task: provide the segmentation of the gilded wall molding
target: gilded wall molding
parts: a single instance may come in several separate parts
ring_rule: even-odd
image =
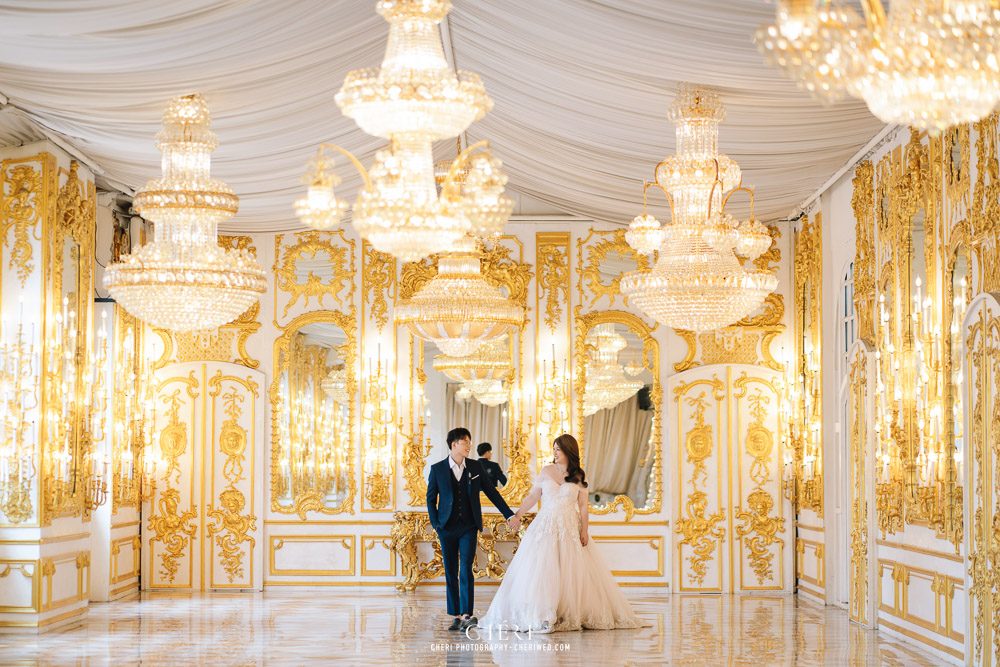
[[[537,296],[538,302],[536,306],[539,310],[539,320],[544,322],[551,334],[555,335],[559,325],[568,321],[568,309],[570,298],[570,232],[538,232],[536,236]],[[544,301],[544,316],[540,305]]]
[[[287,317],[290,309],[302,299],[302,306],[308,308],[312,298],[316,297],[316,308],[336,306],[340,311],[352,307],[356,288],[354,278],[356,274],[356,241],[347,238],[342,228],[332,232],[307,231],[293,234],[288,245],[283,243],[284,235],[279,233],[275,238],[275,261],[273,267],[275,275],[274,312],[274,326],[280,328],[278,313],[278,293],[288,295],[280,318]],[[323,306],[329,296],[329,306]]]
[[[620,291],[620,281],[623,272],[621,264],[627,264],[625,270],[649,271],[651,261],[643,255],[636,253],[625,241],[625,229],[609,230],[596,230],[591,226],[586,237],[577,240],[577,277],[579,293],[579,305],[588,309],[592,308],[604,297],[608,298],[607,308],[614,308],[619,297],[627,307],[628,301]],[[608,261],[612,262],[607,268],[603,265]]]

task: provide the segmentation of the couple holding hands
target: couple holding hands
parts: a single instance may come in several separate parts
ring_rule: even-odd
[[[480,629],[543,633],[585,629],[637,628],[641,625],[596,548],[592,545],[588,531],[588,503],[586,475],[580,466],[579,445],[574,437],[565,433],[553,441],[553,462],[542,468],[516,514],[512,511],[489,479],[479,461],[468,458],[471,450],[471,433],[465,428],[455,428],[446,435],[450,455],[430,468],[427,492],[427,504],[430,523],[438,533],[446,578],[447,613],[454,617],[449,630],[464,630],[477,625]],[[542,499],[544,503],[524,535],[485,617],[480,622],[474,615],[474,576],[472,570],[478,535],[483,526],[480,493],[484,493],[506,519],[511,530],[516,532],[525,513]]]

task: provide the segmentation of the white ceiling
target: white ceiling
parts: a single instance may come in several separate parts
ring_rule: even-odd
[[[496,107],[468,130],[467,141],[489,140],[510,174],[509,188],[525,202],[539,201],[551,212],[625,223],[641,210],[641,181],[651,178],[654,165],[674,149],[673,127],[665,115],[680,80],[716,86],[730,114],[720,133],[720,148],[742,164],[745,183],[758,189],[757,217],[768,220],[784,217],[883,127],[860,102],[854,101],[823,108],[765,64],[751,42],[754,29],[772,19],[773,6],[761,0],[457,0],[445,28],[447,49],[458,67],[480,74]],[[135,188],[159,173],[159,156],[153,140],[166,99],[175,95],[201,91],[209,102],[221,144],[213,157],[213,175],[229,183],[241,198],[241,210],[227,230],[282,231],[299,227],[290,207],[301,192],[303,170],[319,141],[337,142],[369,164],[381,141],[366,135],[340,113],[332,99],[348,70],[379,65],[388,26],[375,12],[373,0],[227,0],[209,3],[195,0],[13,0],[0,5],[0,91],[11,103],[0,117],[0,143],[20,143],[48,133],[65,139],[103,169],[107,180]],[[341,195],[352,198],[360,179],[343,163]],[[454,155],[451,141],[438,145],[439,158]],[[653,197],[654,214],[667,218],[663,200]]]

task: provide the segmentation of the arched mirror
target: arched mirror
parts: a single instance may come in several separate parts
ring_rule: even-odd
[[[421,506],[424,502],[430,466],[450,455],[446,437],[449,430],[459,427],[468,428],[472,437],[471,458],[491,461],[485,466],[489,477],[510,505],[517,505],[530,488],[528,437],[529,425],[525,419],[522,393],[524,344],[522,328],[517,328],[485,341],[467,355],[449,354],[435,343],[419,338],[405,325],[398,325],[396,332],[399,341],[408,341],[409,372],[404,380],[409,419],[404,418],[400,435],[403,440],[401,459],[408,505]],[[497,241],[478,243],[481,276],[505,296],[525,308],[533,268],[524,261],[522,244],[515,237],[501,236]],[[437,274],[437,257],[402,265],[399,299],[409,299]],[[490,501],[483,495],[480,501],[486,506]]]
[[[581,448],[581,463],[588,476],[591,512],[597,514],[611,513],[619,506],[625,509],[627,520],[634,513],[656,512],[660,504],[660,428],[661,392],[658,377],[658,347],[646,325],[634,315],[617,311],[606,311],[589,314],[578,319],[575,356],[576,364],[577,425],[576,432]]]
[[[338,312],[312,312],[295,319],[275,343],[273,380],[271,385],[272,419],[271,504],[273,510],[284,513],[295,513],[305,520],[307,510],[330,514],[352,510],[355,491],[354,462],[356,379],[355,375],[356,359],[353,321]]]

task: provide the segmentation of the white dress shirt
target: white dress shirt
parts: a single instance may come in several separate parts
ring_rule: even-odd
[[[462,475],[465,469],[465,462],[464,458],[461,464],[457,463],[454,458],[449,455],[449,461],[451,469],[455,477],[456,481],[460,481]]]

